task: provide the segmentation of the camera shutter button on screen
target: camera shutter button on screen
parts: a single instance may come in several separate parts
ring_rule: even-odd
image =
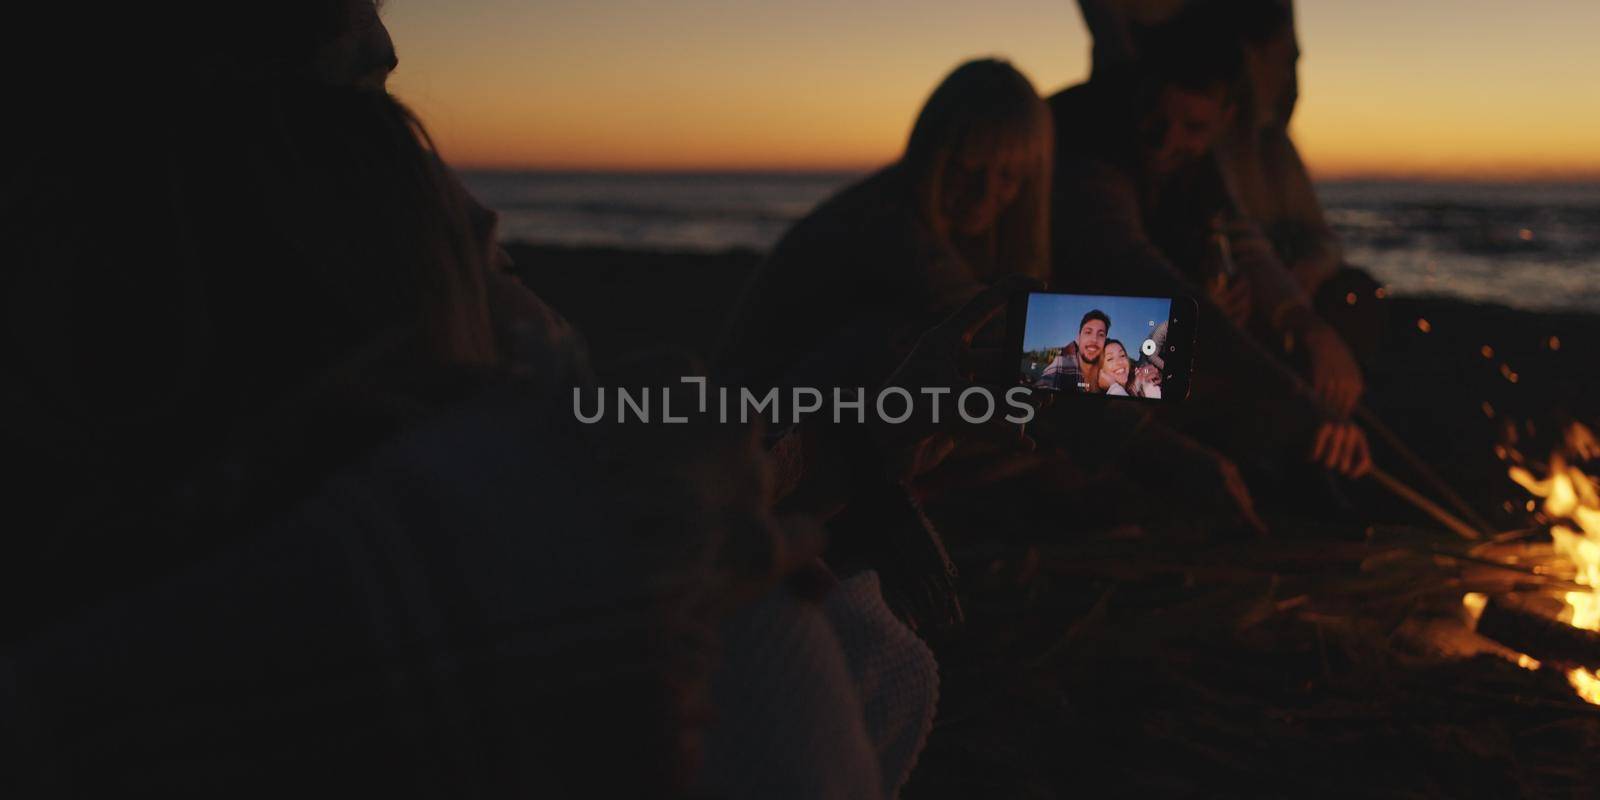
[[[1141,346],[1141,350],[1145,356],[1151,356],[1155,355],[1158,349],[1157,345],[1153,339],[1146,339]]]

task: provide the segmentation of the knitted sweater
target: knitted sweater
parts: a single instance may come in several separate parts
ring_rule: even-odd
[[[713,704],[718,715],[707,733],[702,787],[709,796],[744,798],[893,798],[907,781],[931,730],[938,694],[937,668],[931,651],[884,605],[876,573],[866,571],[841,582],[818,604],[806,602],[787,591],[776,592],[740,614],[722,628],[727,654],[713,681]]]

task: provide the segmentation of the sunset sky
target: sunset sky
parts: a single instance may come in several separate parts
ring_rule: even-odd
[[[708,0],[594,0],[559,4],[524,0],[388,0],[384,12],[402,59],[390,89],[419,110],[447,157],[463,166],[632,169],[863,169],[895,158],[922,101],[950,67],[971,56],[1009,57],[1046,94],[1085,78],[1090,44],[1073,0],[811,0],[807,2]],[[1318,176],[1600,177],[1600,0],[1298,0],[1303,92],[1295,127],[1300,146]]]

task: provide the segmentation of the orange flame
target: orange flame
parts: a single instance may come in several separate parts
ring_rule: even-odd
[[[1563,523],[1553,524],[1550,530],[1557,552],[1567,558],[1576,568],[1575,582],[1592,588],[1588,591],[1572,591],[1563,596],[1567,606],[1560,618],[1576,627],[1592,631],[1600,631],[1600,596],[1593,590],[1600,587],[1600,483],[1577,467],[1570,465],[1559,454],[1552,457],[1549,476],[1541,480],[1523,466],[1509,467],[1509,477],[1543,502],[1542,510],[1549,519],[1570,521],[1577,529]],[[1576,668],[1567,673],[1568,680],[1580,696],[1589,703],[1600,705],[1600,678],[1587,669]],[[1568,443],[1581,451],[1594,439],[1592,432],[1575,422],[1568,432]]]

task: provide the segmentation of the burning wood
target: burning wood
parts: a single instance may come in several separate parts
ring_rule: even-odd
[[[1549,531],[1555,550],[1571,565],[1577,586],[1561,594],[1563,606],[1551,617],[1514,606],[1506,600],[1483,601],[1470,595],[1464,600],[1470,608],[1481,608],[1477,632],[1534,659],[1566,664],[1568,681],[1584,700],[1600,705],[1600,679],[1590,670],[1600,667],[1600,598],[1594,591],[1600,587],[1600,483],[1558,452],[1551,457],[1547,477],[1539,478],[1527,466],[1513,465],[1507,470],[1511,479],[1542,501],[1542,517],[1552,521]],[[1582,460],[1600,455],[1593,432],[1576,421],[1567,427],[1565,438],[1566,449]]]
[[[1489,600],[1484,607],[1476,629],[1478,633],[1541,662],[1553,662],[1591,668],[1600,668],[1600,632],[1578,628],[1542,614],[1516,607],[1505,600]]]

